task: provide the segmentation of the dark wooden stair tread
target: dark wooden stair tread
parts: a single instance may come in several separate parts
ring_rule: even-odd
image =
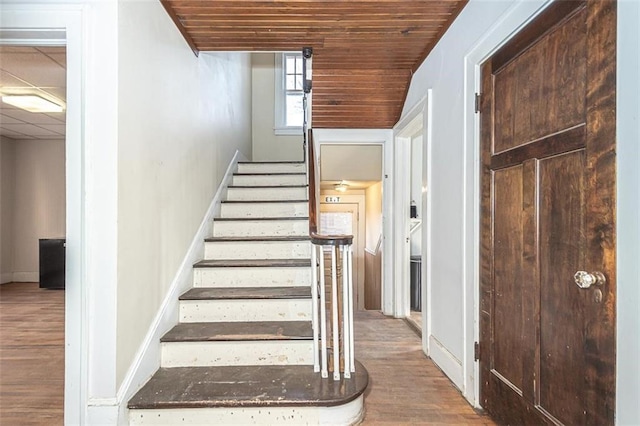
[[[285,164],[304,164],[304,161],[239,161],[238,164],[266,164],[270,165]]]
[[[266,186],[244,185],[230,185],[226,188],[258,188],[263,189],[284,188],[305,188],[309,185],[303,184],[305,185],[274,185]]]
[[[249,221],[282,221],[299,220],[308,221],[309,217],[294,216],[292,217],[245,217],[231,218],[227,217],[223,218],[215,218],[214,221],[242,221],[240,222]]]
[[[256,172],[244,172],[240,173],[235,173],[232,175],[237,176],[290,176],[294,175],[298,176],[298,175],[302,176],[307,174],[304,172],[264,172],[260,173]]]
[[[225,200],[221,202],[224,203],[243,203],[247,204],[264,203],[281,203],[279,204],[286,203],[308,203],[308,200]]]
[[[233,259],[231,260],[201,260],[193,266],[197,268],[216,267],[308,267],[312,265],[310,259]]]
[[[290,286],[288,287],[251,287],[215,288],[199,287],[193,288],[180,296],[180,300],[206,300],[249,299],[288,299],[311,298],[311,289],[307,286]]]
[[[128,408],[135,409],[240,407],[309,406],[333,406],[345,404],[358,398],[365,390],[368,384],[368,373],[362,364],[356,361],[356,371],[351,378],[335,381],[331,378],[322,379],[319,373],[315,373],[312,366],[244,366],[160,368],[153,376],[128,403]]]
[[[206,242],[287,242],[306,241],[310,241],[310,236],[301,236],[293,235],[291,236],[243,236],[221,237],[210,237],[205,239]]]
[[[267,340],[306,340],[313,339],[311,321],[269,321],[267,322],[214,322],[192,323],[179,323],[161,338],[161,342],[191,342],[214,341],[244,341]]]

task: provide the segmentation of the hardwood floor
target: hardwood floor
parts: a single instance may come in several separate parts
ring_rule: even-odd
[[[0,425],[63,425],[64,377],[64,291],[40,289],[37,283],[11,283],[0,285]]]
[[[420,339],[409,327],[404,320],[389,318],[376,311],[362,311],[355,313],[356,358],[368,369],[370,378],[369,388],[365,394],[366,415],[362,425],[386,425],[475,424],[492,425],[496,424],[488,417],[476,413],[449,380],[422,352]]]
[[[39,289],[37,283],[14,283],[0,285],[0,425],[63,425],[64,351],[64,291]],[[490,418],[477,414],[439,369],[423,355],[418,337],[403,320],[388,318],[377,311],[356,312],[356,352],[358,360],[366,366],[370,375],[370,384],[366,394],[365,404],[367,410],[363,425],[494,424]]]

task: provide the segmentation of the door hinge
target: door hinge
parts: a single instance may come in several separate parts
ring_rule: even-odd
[[[479,342],[474,342],[474,361],[479,361],[480,357],[480,349]]]
[[[479,113],[480,112],[481,100],[481,96],[479,93],[475,93],[475,113]]]

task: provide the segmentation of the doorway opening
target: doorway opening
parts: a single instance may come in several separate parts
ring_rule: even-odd
[[[0,104],[0,279],[2,298],[2,328],[11,331],[0,335],[0,387],[5,391],[0,406],[0,418],[10,423],[21,423],[26,412],[35,414],[53,423],[61,423],[63,419],[65,356],[65,298],[66,180],[66,84],[67,80],[66,49],[63,43],[10,43],[0,43],[0,94],[3,98]],[[22,105],[24,101],[34,100],[27,95],[44,105]],[[24,376],[25,369],[32,373]]]

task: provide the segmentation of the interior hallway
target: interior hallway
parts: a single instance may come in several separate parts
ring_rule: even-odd
[[[466,425],[471,424],[495,425],[491,418],[476,413],[450,381],[422,352],[420,339],[404,320],[389,318],[376,311],[355,312],[355,332],[356,358],[367,368],[370,378],[369,387],[365,394],[366,413],[363,425],[421,425],[444,424]]]
[[[39,289],[37,283],[15,283],[0,285],[0,425],[61,425],[63,421],[64,356],[64,291]],[[367,412],[363,425],[386,424],[390,425],[449,424],[494,424],[489,418],[476,414],[441,371],[422,354],[419,338],[403,320],[389,318],[376,311],[356,312],[356,357],[369,369],[370,383],[365,402]]]

